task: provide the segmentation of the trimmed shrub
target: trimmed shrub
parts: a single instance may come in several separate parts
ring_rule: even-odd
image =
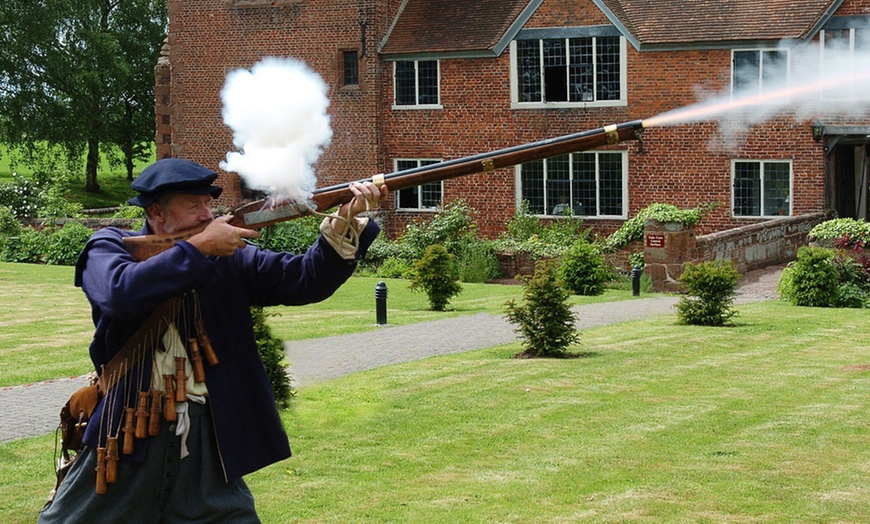
[[[285,251],[290,253],[301,254],[316,242],[319,236],[319,227],[323,218],[312,215],[271,225],[262,229],[261,236],[254,240],[260,248],[276,251]]]
[[[522,344],[525,349],[516,357],[565,357],[569,355],[566,351],[570,346],[579,343],[579,335],[575,327],[575,317],[566,301],[569,295],[560,285],[558,279],[558,262],[554,260],[541,260],[536,262],[533,277],[524,281],[523,304],[518,306],[513,299],[505,303],[505,315],[508,321],[518,327],[514,330],[523,338]]]
[[[397,257],[389,257],[382,262],[375,270],[375,275],[381,278],[396,278],[413,279],[414,273],[413,265],[401,258]]]
[[[425,256],[426,251],[431,245],[439,244],[456,257],[464,244],[477,239],[477,225],[474,219],[474,211],[464,200],[457,200],[440,209],[429,222],[410,224],[400,239],[401,243],[406,245],[410,256],[410,260],[418,260]]]
[[[17,236],[21,231],[22,227],[11,208],[6,206],[0,205],[0,236]]]
[[[611,275],[603,256],[596,248],[584,240],[580,240],[573,245],[563,258],[558,272],[561,283],[564,288],[578,295],[593,296],[602,294]]]
[[[853,239],[860,239],[865,241],[870,241],[870,223],[862,220],[858,220],[850,218],[838,218],[823,222],[813,227],[809,234],[809,239],[821,242],[832,242],[846,235]]]
[[[291,386],[291,380],[287,372],[288,364],[286,360],[283,341],[272,334],[271,329],[266,321],[267,315],[262,307],[250,307],[253,322],[255,339],[258,347],[259,354],[263,362],[275,400],[279,408],[286,409],[289,405],[291,400],[295,394]]]
[[[46,263],[52,265],[63,265],[68,266],[75,265],[79,255],[93,232],[85,226],[77,222],[68,222],[61,228],[54,231],[49,235],[45,258]]]
[[[28,227],[23,227],[18,235],[14,236],[6,237],[0,256],[0,261],[6,262],[25,263],[43,263],[48,243],[48,236],[40,232]]]
[[[696,264],[686,264],[679,280],[686,286],[687,294],[682,297],[676,306],[678,319],[682,322],[687,324],[711,326],[721,326],[730,320],[736,312],[733,308],[733,300],[737,283],[741,276],[731,260],[727,261],[704,262]]]
[[[475,239],[459,247],[458,252],[455,256],[460,280],[464,282],[484,283],[500,277],[500,267],[491,241]]]
[[[832,263],[835,254],[833,250],[822,248],[808,247],[804,246],[798,249],[796,259],[784,268],[778,284],[778,290],[782,298],[795,305],[815,307],[830,307],[836,304],[837,298],[838,276],[837,270]]]
[[[415,263],[415,276],[410,288],[413,292],[423,292],[427,294],[431,309],[437,311],[444,311],[450,299],[461,292],[462,288],[458,281],[458,274],[453,255],[447,252],[446,248],[440,244],[433,244],[427,248],[423,257]]]

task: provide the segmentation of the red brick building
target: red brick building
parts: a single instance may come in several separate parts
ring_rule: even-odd
[[[792,74],[794,58],[809,49],[823,62],[833,55],[857,58],[870,47],[870,0],[745,0],[721,1],[555,0],[361,0],[353,3],[322,0],[169,0],[169,33],[164,55],[157,69],[158,155],[189,158],[216,169],[232,146],[230,130],[222,123],[219,93],[228,70],[250,67],[264,56],[294,57],[307,63],[328,82],[333,139],[316,166],[320,187],[637,119],[646,119],[699,101],[699,92],[727,94],[737,85],[764,92],[777,74]],[[868,218],[867,173],[870,113],[854,110],[847,115],[818,116],[785,109],[737,134],[733,143],[722,138],[722,122],[718,117],[695,123],[645,129],[643,139],[396,192],[382,218],[391,237],[401,232],[408,221],[431,215],[433,208],[461,197],[478,211],[482,232],[495,237],[523,199],[542,217],[558,216],[568,207],[600,231],[610,231],[650,203],[663,202],[686,208],[712,202],[721,204],[706,216],[698,231],[706,233],[780,216],[834,209],[842,216]],[[853,109],[867,103],[870,90],[818,94],[818,103],[824,107],[833,97],[854,100]],[[230,205],[240,198],[238,177],[224,173],[219,180]],[[728,115],[750,117],[753,109],[736,109]],[[857,62],[853,70],[867,72],[870,64]]]

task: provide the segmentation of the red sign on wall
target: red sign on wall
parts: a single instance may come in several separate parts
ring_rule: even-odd
[[[661,233],[650,233],[646,235],[646,247],[655,248],[663,248],[665,245],[665,234]]]

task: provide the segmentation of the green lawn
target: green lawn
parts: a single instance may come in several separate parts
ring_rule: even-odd
[[[283,414],[295,456],[247,477],[264,522],[342,523],[385,522],[436,523],[472,522],[709,523],[867,522],[870,512],[870,488],[866,482],[870,453],[870,361],[866,311],[793,307],[780,301],[741,305],[736,327],[717,328],[676,325],[673,314],[583,331],[582,344],[589,357],[570,360],[512,360],[520,345],[513,344],[375,369],[300,389],[291,409]],[[50,487],[53,440],[48,436],[0,444],[0,510],[5,522],[32,522]]]
[[[83,375],[92,369],[86,350],[93,334],[89,305],[81,290],[73,286],[73,267],[0,263],[0,370],[0,387],[24,384],[62,377]],[[275,335],[285,340],[297,340],[378,329],[375,313],[374,288],[380,279],[369,277],[353,277],[332,297],[321,303],[300,307],[274,307],[267,310],[271,315],[268,321]],[[464,291],[451,301],[452,311],[430,312],[425,294],[409,292],[407,280],[385,279],[388,286],[388,323],[395,326],[428,320],[482,312],[501,314],[504,301],[521,297],[523,287],[488,284],[463,284]],[[572,303],[584,303],[631,298],[629,291],[610,290],[601,297],[572,297]]]
[[[77,173],[79,181],[67,197],[70,201],[82,204],[85,209],[92,209],[118,206],[137,193],[130,188],[130,182],[127,178],[125,169],[121,167],[111,166],[103,154],[98,172],[97,178],[101,191],[97,193],[88,193],[84,191],[84,163],[82,163],[81,173]],[[0,184],[7,184],[13,182],[10,154],[6,146],[0,145]],[[142,169],[154,161],[155,157],[153,153],[149,160],[142,162],[138,162],[134,168],[134,176],[137,176]],[[26,176],[32,174],[32,169],[25,165],[17,165],[15,171]]]

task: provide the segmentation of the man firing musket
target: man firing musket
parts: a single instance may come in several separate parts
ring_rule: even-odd
[[[146,209],[146,223],[139,233],[110,227],[93,234],[76,264],[75,281],[90,300],[96,331],[89,353],[99,377],[99,402],[93,408],[83,434],[83,447],[40,517],[39,522],[113,522],[210,521],[259,522],[251,495],[242,476],[290,456],[290,448],[255,341],[250,306],[304,305],[330,297],[351,275],[380,230],[374,222],[359,215],[388,198],[389,191],[480,172],[490,171],[537,159],[595,148],[637,138],[644,124],[635,121],[525,145],[313,191],[296,191],[306,198],[254,202],[215,219],[210,202],[221,194],[216,171],[183,159],[163,159],[146,168],[131,186],[140,193],[128,202]],[[276,253],[247,244],[264,226],[308,214],[334,210],[323,219],[318,240],[304,254]],[[227,170],[254,160],[228,156]],[[246,155],[266,149],[256,143],[245,143]],[[318,149],[331,134],[324,132],[314,146]],[[292,163],[295,155],[281,157]]]
[[[167,158],[147,167],[132,185],[140,194],[129,202],[146,208],[146,224],[140,233],[105,227],[89,240],[76,267],[76,284],[82,288],[91,303],[96,332],[89,351],[95,367],[110,384],[87,427],[82,452],[38,521],[43,522],[138,522],[222,520],[237,522],[258,522],[253,500],[241,476],[290,456],[290,449],[255,341],[249,306],[296,305],[320,301],[332,295],[352,274],[358,260],[379,233],[374,221],[356,216],[389,196],[387,187],[368,183],[349,185],[351,197],[322,222],[320,239],[305,254],[276,253],[248,245],[245,240],[259,236],[256,230],[230,225],[230,217],[213,218],[209,201],[220,193],[215,172],[189,161]],[[172,400],[176,413],[163,412],[155,434],[135,435],[128,453],[122,452],[114,479],[106,480],[105,450],[110,437],[122,436],[125,414],[134,412],[139,398]],[[201,231],[143,262],[137,261],[124,247],[124,239],[141,235],[166,234],[203,226]],[[111,362],[154,309],[174,298],[182,301],[148,328],[152,333],[123,357],[124,364],[107,373]],[[213,365],[194,358],[193,349],[208,344],[214,352]]]

